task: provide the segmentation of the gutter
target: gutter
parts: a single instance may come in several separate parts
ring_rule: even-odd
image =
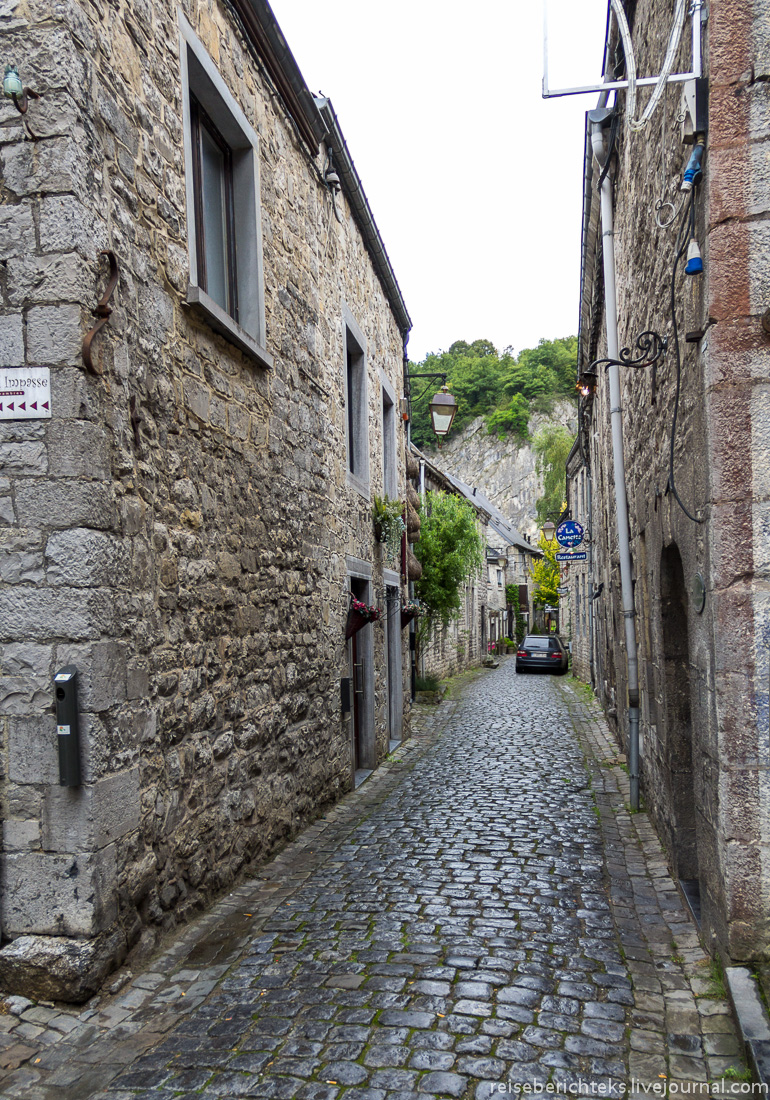
[[[394,313],[403,337],[407,337],[412,325],[402,294],[357,172],[330,100],[325,97],[316,97],[315,103],[324,127],[323,141],[331,148],[335,167],[366,246]]]

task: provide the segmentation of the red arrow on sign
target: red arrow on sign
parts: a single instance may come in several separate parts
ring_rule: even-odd
[[[25,411],[26,411],[26,405],[25,403],[21,403],[19,406],[19,408]]]
[[[9,403],[7,408],[13,411],[14,409],[14,405],[13,403]]]
[[[48,411],[49,407],[49,403],[48,402],[44,402],[46,403],[43,403],[43,408],[47,409]]]
[[[33,402],[30,407],[34,410],[37,410],[37,402]]]

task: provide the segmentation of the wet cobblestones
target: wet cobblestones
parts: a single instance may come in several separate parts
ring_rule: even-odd
[[[265,1100],[400,1100],[407,1097],[487,1098],[530,1082],[562,1095],[581,1084],[714,1080],[736,1061],[738,1046],[725,1000],[711,997],[706,961],[646,815],[626,813],[627,781],[597,707],[562,679],[516,675],[509,660],[465,687],[461,699],[419,709],[415,735],[365,784],[288,847],[282,855],[187,931],[145,972],[114,996],[77,1014],[16,1002],[0,1021],[0,1051],[11,1070],[0,1079],[1,1097],[31,1100],[179,1100],[253,1097]]]

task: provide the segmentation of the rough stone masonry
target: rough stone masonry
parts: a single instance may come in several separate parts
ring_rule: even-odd
[[[234,881],[241,869],[275,849],[352,784],[349,724],[339,714],[349,560],[368,563],[375,592],[383,586],[382,560],[373,544],[369,494],[383,487],[383,389],[402,394],[403,327],[344,190],[337,198],[338,221],[323,176],[324,149],[310,149],[252,38],[230,4],[135,0],[96,6],[76,0],[8,0],[0,10],[3,56],[18,61],[24,83],[42,94],[25,117],[38,140],[29,140],[12,101],[0,105],[0,367],[50,367],[52,419],[0,422],[0,730],[2,734],[2,935],[0,981],[12,989],[46,974],[48,996],[85,998],[138,941],[145,946]],[[247,245],[262,257],[250,276],[264,314],[263,346],[255,354],[224,336],[188,305],[191,270],[185,153],[183,69],[194,55],[179,33],[185,19],[197,49],[258,138],[258,238]],[[345,314],[354,318],[366,352],[363,422],[368,450],[368,485],[355,487],[346,475]],[[78,667],[83,781],[78,788],[59,787],[52,678],[70,662]],[[80,347],[107,279],[102,249],[113,250],[121,272],[108,325],[93,339],[94,374],[85,370]],[[385,650],[382,627],[374,627],[373,726],[378,760],[387,752]],[[396,491],[405,494],[401,437],[396,452]]]

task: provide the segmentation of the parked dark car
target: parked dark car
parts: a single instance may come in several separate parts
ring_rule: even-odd
[[[569,656],[563,641],[556,635],[526,635],[517,651],[515,668],[517,672],[524,672],[536,669],[555,672],[562,674],[568,672]]]

